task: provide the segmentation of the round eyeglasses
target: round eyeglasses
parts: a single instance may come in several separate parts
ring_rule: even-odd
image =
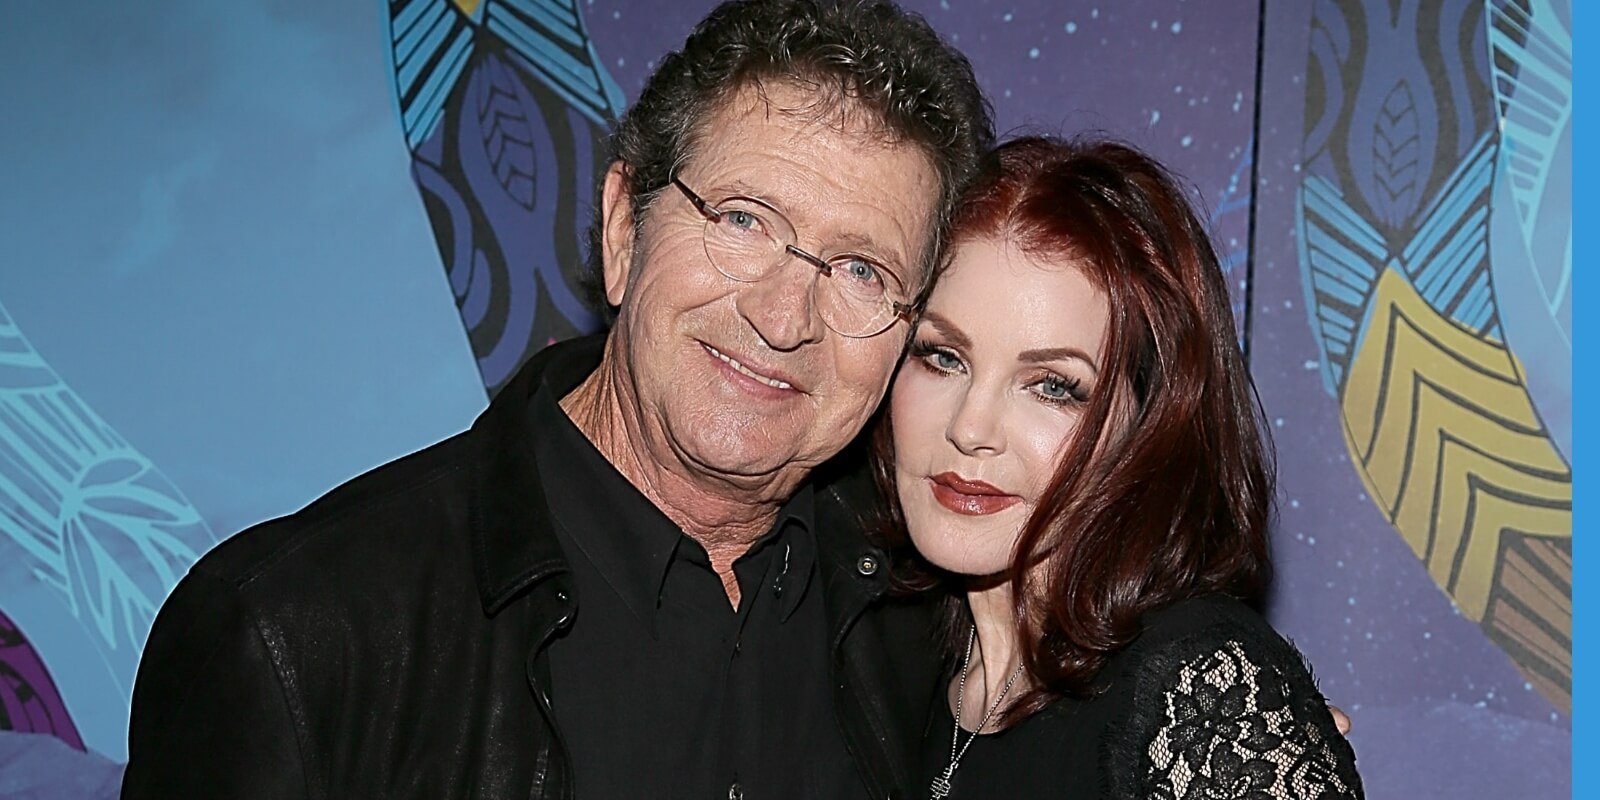
[[[833,331],[849,338],[867,338],[883,332],[899,320],[912,321],[915,306],[907,302],[905,284],[891,269],[868,257],[848,252],[825,260],[796,247],[797,234],[788,219],[769,205],[748,197],[732,197],[713,206],[675,177],[671,181],[704,217],[703,248],[712,265],[723,275],[738,282],[757,282],[775,273],[791,255],[817,268],[821,278],[813,289],[813,299],[821,320]]]

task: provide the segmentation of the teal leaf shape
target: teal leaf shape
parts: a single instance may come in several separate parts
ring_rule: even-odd
[[[0,559],[48,587],[63,612],[44,610],[40,615],[78,622],[74,635],[51,637],[71,652],[40,653],[47,660],[89,659],[101,663],[123,697],[129,697],[139,654],[157,610],[180,576],[216,539],[198,511],[153,464],[126,441],[56,375],[0,305],[0,443]],[[70,705],[73,685],[60,686]],[[36,604],[41,594],[26,594]]]
[[[1502,159],[1525,245],[1529,250],[1535,278],[1548,312],[1554,316],[1568,300],[1571,289],[1571,203],[1569,185],[1558,179],[1564,169],[1570,170],[1570,150],[1560,146],[1571,141],[1573,105],[1573,49],[1569,3],[1563,10],[1550,0],[1490,0],[1488,34],[1492,55],[1492,83],[1500,123]]]
[[[1387,254],[1385,237],[1375,226],[1355,211],[1334,182],[1312,173],[1303,181],[1298,199],[1300,261],[1306,310],[1321,353],[1321,365],[1325,389],[1331,396],[1337,396],[1354,353],[1363,320]]]

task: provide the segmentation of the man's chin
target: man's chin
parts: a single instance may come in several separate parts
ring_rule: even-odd
[[[724,452],[698,453],[691,457],[694,466],[709,476],[722,478],[730,482],[745,484],[757,484],[799,472],[803,474],[806,470],[792,461],[770,453],[752,452]]]
[[[775,482],[786,482],[805,475],[810,469],[798,458],[794,446],[762,440],[730,441],[722,439],[712,442],[687,441],[679,444],[680,454],[690,467],[706,477],[749,489],[756,488]]]

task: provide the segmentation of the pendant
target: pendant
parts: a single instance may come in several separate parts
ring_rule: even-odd
[[[930,789],[930,793],[932,800],[943,800],[949,796],[951,791],[950,772],[946,773],[935,778],[932,783]]]

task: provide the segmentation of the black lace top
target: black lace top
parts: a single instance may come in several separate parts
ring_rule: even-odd
[[[1225,597],[1210,596],[1186,601],[1148,616],[1142,636],[1109,661],[1098,682],[1102,691],[1087,700],[1063,700],[1006,731],[981,737],[967,750],[951,780],[951,800],[998,797],[1133,800],[1342,800],[1364,797],[1352,749],[1335,728],[1323,698],[1300,654],[1249,607]],[[941,704],[928,736],[928,782],[948,765],[953,721],[946,704]]]

